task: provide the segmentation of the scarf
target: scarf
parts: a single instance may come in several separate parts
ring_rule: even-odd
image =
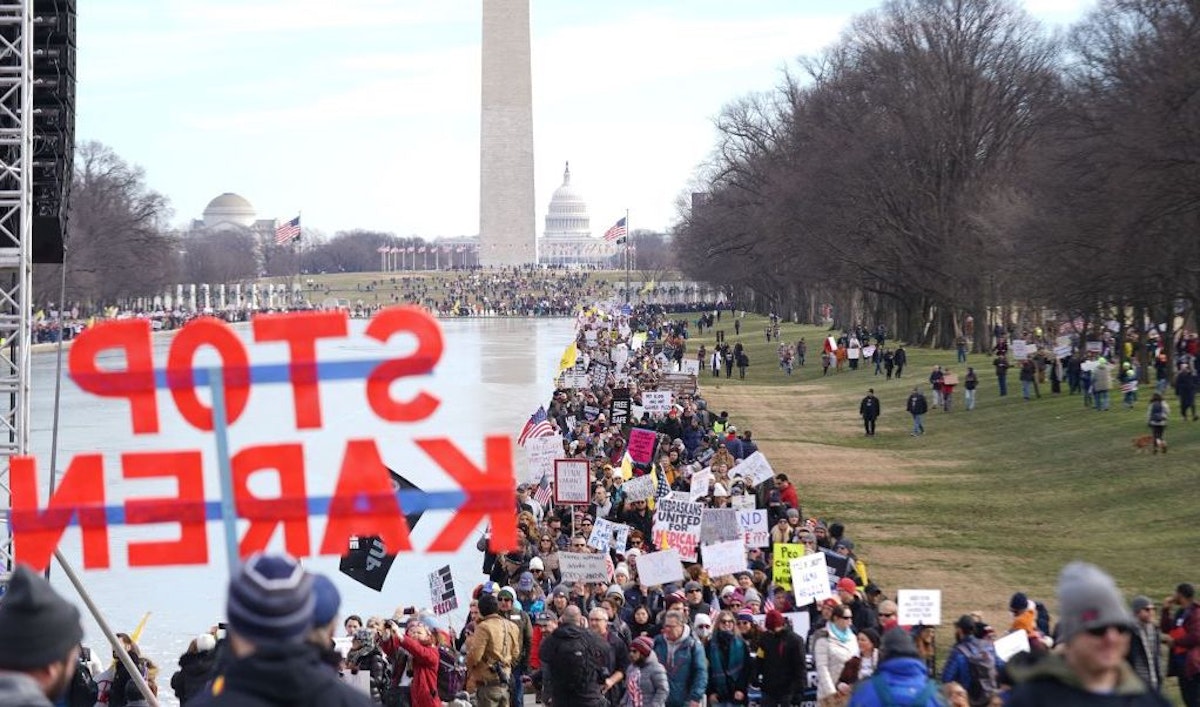
[[[643,707],[643,694],[640,685],[640,676],[641,668],[637,663],[630,662],[629,672],[625,681],[627,690],[626,694],[629,701],[630,707]]]
[[[835,622],[830,622],[827,626],[830,635],[838,641],[842,643],[849,643],[854,640],[854,633],[848,625],[846,629],[842,630],[838,628]]]

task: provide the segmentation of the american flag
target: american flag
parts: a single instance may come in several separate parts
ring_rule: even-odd
[[[532,438],[552,436],[555,432],[554,427],[550,423],[544,406],[540,406],[536,412],[530,417],[521,431],[518,437],[517,442],[519,446],[524,446],[527,440]]]
[[[466,250],[465,246],[458,246],[455,252],[462,253]]]
[[[656,466],[652,468],[656,476],[656,485],[655,498],[661,498],[670,495],[671,490],[667,482],[665,472]]]
[[[279,245],[300,237],[301,233],[300,220],[300,215],[293,219],[282,224],[275,230],[275,242]]]
[[[604,233],[604,240],[611,242],[623,237],[627,235],[626,217],[622,217],[611,227]]]
[[[552,489],[550,483],[549,474],[544,474],[534,494],[534,498],[541,506],[545,507],[549,505],[553,496]]]
[[[377,252],[381,254],[385,254],[391,252],[391,249],[387,246],[382,246],[377,249]]]

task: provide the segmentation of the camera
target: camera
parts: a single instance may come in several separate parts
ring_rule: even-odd
[[[510,679],[509,669],[500,660],[496,660],[490,667],[501,682],[508,683]]]

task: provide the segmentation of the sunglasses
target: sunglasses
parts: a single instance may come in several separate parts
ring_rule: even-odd
[[[846,614],[840,614],[836,617],[838,618],[848,620],[853,619],[852,615]]]
[[[689,593],[702,593],[702,589],[690,589],[686,591]]]
[[[728,625],[736,623],[732,620],[724,619],[719,622],[722,625]]]
[[[894,613],[882,613],[882,612],[878,614],[882,618],[889,618],[894,617],[897,615]]]
[[[1087,629],[1086,632],[1090,635],[1097,638],[1102,638],[1106,636],[1110,630],[1116,630],[1121,635],[1128,635],[1130,631],[1129,627],[1113,625],[1115,626],[1103,626]]]

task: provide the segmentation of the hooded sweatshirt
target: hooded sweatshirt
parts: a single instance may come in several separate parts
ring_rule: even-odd
[[[9,707],[52,707],[53,703],[45,696],[37,682],[31,677],[22,673],[0,673],[0,704]]]

